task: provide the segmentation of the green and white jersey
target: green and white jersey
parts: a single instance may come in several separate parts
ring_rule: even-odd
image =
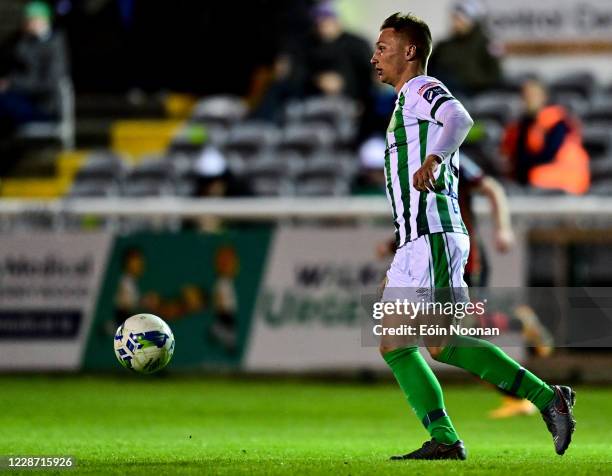
[[[444,126],[438,119],[442,111],[453,104],[461,107],[439,80],[429,76],[418,76],[405,83],[399,93],[386,135],[385,170],[387,196],[392,207],[398,247],[421,236],[439,232],[450,232],[467,233],[460,214],[458,200],[459,153],[457,149],[448,156],[438,168],[436,172],[435,192],[419,192],[413,186],[413,176],[427,156],[434,148],[443,131]]]

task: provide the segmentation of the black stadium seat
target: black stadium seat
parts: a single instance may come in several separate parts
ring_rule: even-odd
[[[248,171],[247,177],[250,188],[254,194],[260,196],[287,196],[292,194],[290,176],[290,172],[287,168],[279,167],[279,163],[269,163],[265,164],[259,164]]]
[[[603,96],[603,97],[594,102],[590,109],[585,114],[583,118],[586,123],[603,125],[608,127],[612,125],[612,96]]]
[[[128,197],[162,196],[173,195],[175,190],[175,167],[172,162],[161,157],[156,156],[144,159],[133,168],[126,176],[122,184],[122,195]]]
[[[302,101],[289,103],[286,108],[285,114],[288,122],[311,123],[321,123],[326,124],[332,127],[340,139],[344,142],[348,142],[355,138],[357,130],[356,120],[358,115],[358,107],[356,102],[349,98],[343,97],[315,96]]]
[[[550,92],[553,96],[560,93],[574,93],[579,95],[584,99],[589,99],[594,93],[596,86],[596,81],[594,76],[592,73],[585,71],[573,73],[558,78],[551,81],[549,85]]]
[[[69,193],[69,197],[82,197],[113,196],[118,194],[126,172],[125,163],[120,156],[111,152],[103,151],[97,151],[90,154],[86,157],[85,162],[81,168],[77,173]]]
[[[272,124],[253,121],[249,122],[239,123],[233,126],[230,131],[223,150],[229,161],[234,157],[239,157],[244,160],[257,156],[265,155],[266,153],[270,153],[279,141],[281,133],[279,129]]]
[[[198,123],[205,124],[219,124],[228,127],[242,120],[247,115],[247,106],[241,98],[233,96],[210,96],[199,101],[195,106],[192,113],[191,120]]]
[[[590,101],[584,98],[580,93],[568,91],[566,92],[561,91],[561,92],[552,93],[551,96],[552,103],[561,105],[567,109],[572,114],[578,117],[582,116],[590,109]]]
[[[284,128],[281,140],[279,144],[279,150],[287,151],[291,150],[303,154],[308,154],[333,146],[337,139],[337,135],[334,129],[330,126],[324,123],[291,123]]]
[[[582,131],[583,140],[583,144],[592,159],[608,156],[612,153],[612,130],[606,126],[585,124]]]
[[[495,121],[498,125],[503,126],[513,117],[517,114],[519,107],[519,100],[518,96],[514,94],[494,92],[495,93],[483,93],[475,97],[471,102],[469,112],[475,120],[488,120]]]

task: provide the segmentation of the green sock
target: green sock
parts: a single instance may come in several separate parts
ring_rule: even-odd
[[[444,409],[444,401],[441,387],[435,375],[419,352],[416,346],[393,350],[385,354],[384,359],[390,367],[400,387],[404,393],[410,405],[431,436],[440,443],[451,444],[457,441],[459,437]]]
[[[554,390],[534,374],[523,368],[498,347],[484,340],[465,337],[455,337],[452,342],[443,349],[438,358],[439,361],[462,368],[488,382],[510,393],[529,400],[540,410],[546,407],[552,400],[554,396]]]

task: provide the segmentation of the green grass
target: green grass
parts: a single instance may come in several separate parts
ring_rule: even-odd
[[[235,381],[224,379],[131,378],[126,372],[126,379],[90,377],[0,377],[0,455],[73,455],[77,460],[77,470],[63,474],[263,474],[396,475],[465,474],[580,474],[609,473],[612,469],[609,416],[612,412],[612,389],[579,388],[575,412],[578,423],[573,443],[565,456],[559,457],[554,452],[551,438],[539,416],[523,417],[505,421],[490,421],[485,413],[498,404],[496,392],[478,384],[447,388],[446,397],[448,409],[469,451],[468,461],[461,462],[388,462],[388,455],[413,449],[421,444],[427,437],[396,387],[389,383],[370,385],[275,381]]]

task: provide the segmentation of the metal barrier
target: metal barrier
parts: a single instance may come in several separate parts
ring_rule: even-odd
[[[207,216],[248,221],[262,221],[291,218],[320,219],[351,219],[388,218],[392,215],[385,197],[305,198],[254,198],[190,199],[171,197],[156,197],[144,199],[131,199],[119,198],[56,200],[48,201],[24,199],[17,200],[9,199],[0,200],[0,217],[7,217],[30,213],[40,213],[101,216],[131,218],[161,218],[176,217],[191,218]],[[555,221],[573,222],[579,225],[586,220],[590,222],[607,222],[612,220],[612,197],[535,196],[519,197],[509,197],[510,210],[514,219],[534,220],[538,222]],[[486,215],[490,212],[486,200],[478,197],[473,204],[477,215]]]

